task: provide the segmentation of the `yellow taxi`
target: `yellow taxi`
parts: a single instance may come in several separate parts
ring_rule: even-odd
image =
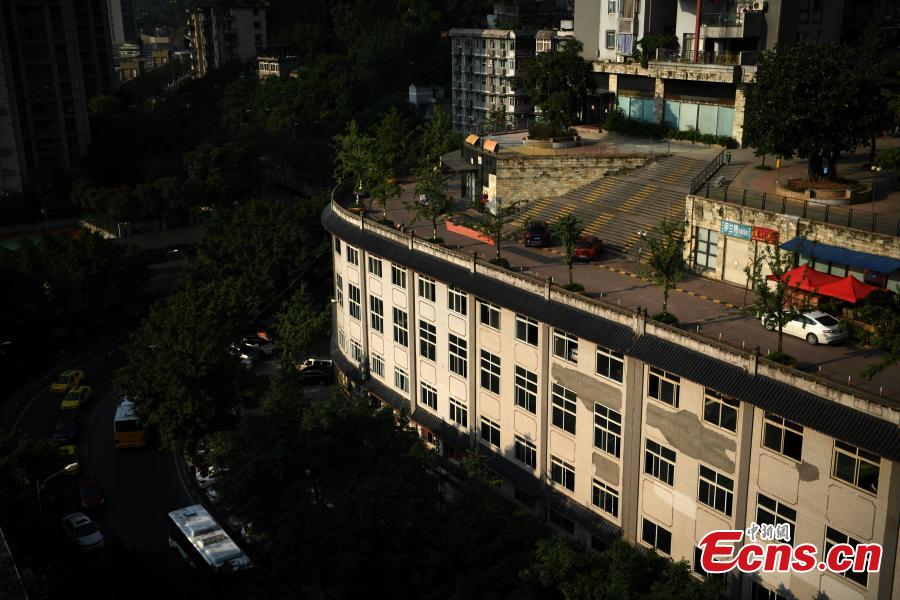
[[[84,405],[90,398],[92,394],[92,388],[89,386],[77,386],[68,391],[61,403],[60,410],[77,409]]]
[[[67,472],[66,474],[72,476],[80,474],[80,462],[78,456],[78,447],[75,445],[63,445],[59,447],[60,455],[60,468],[64,468],[68,465],[74,463],[77,465],[73,470]]]
[[[79,370],[68,370],[61,373],[55,381],[50,385],[50,392],[56,394],[63,394],[75,387],[84,379],[85,375],[83,371]]]

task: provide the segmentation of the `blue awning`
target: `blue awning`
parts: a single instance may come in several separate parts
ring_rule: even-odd
[[[900,259],[891,258],[874,254],[850,250],[834,246],[818,243],[800,237],[796,237],[781,245],[781,249],[813,257],[820,261],[875,271],[885,274],[890,274],[900,269]]]

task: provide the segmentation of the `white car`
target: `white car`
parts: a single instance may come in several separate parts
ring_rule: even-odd
[[[221,469],[214,465],[204,468],[198,468],[195,472],[195,478],[198,484],[202,489],[206,489],[216,482],[217,475],[228,470],[222,467]]]
[[[814,311],[797,316],[782,327],[783,333],[803,338],[810,344],[826,343],[827,344],[848,338],[848,333],[841,325],[838,319],[821,311]],[[767,330],[774,331],[778,329],[776,321],[772,319],[770,315],[764,315],[761,320]]]
[[[62,518],[62,525],[67,536],[81,551],[91,551],[99,549],[104,546],[104,538],[97,525],[88,517],[83,513],[77,512],[68,515]]]
[[[273,342],[257,336],[251,336],[241,340],[241,346],[244,348],[249,348],[259,353],[265,357],[271,357],[275,355],[278,349],[277,345]]]

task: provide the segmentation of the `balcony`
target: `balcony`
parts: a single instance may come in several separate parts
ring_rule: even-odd
[[[701,28],[700,35],[701,39],[705,38],[720,39],[738,39],[760,37],[763,33],[765,18],[763,12],[752,12],[744,10],[745,5],[740,5],[735,9],[723,12],[706,13],[701,15]]]

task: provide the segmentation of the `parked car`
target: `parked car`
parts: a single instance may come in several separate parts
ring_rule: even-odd
[[[524,237],[524,246],[545,247],[551,242],[551,235],[546,224],[542,221],[529,221],[525,228]]]
[[[60,405],[61,410],[75,409],[79,408],[87,402],[92,395],[92,387],[88,386],[80,386],[72,388],[68,391]]]
[[[848,333],[841,325],[839,320],[833,316],[821,311],[814,311],[799,315],[784,325],[782,329],[783,333],[806,339],[809,344],[823,343],[828,344],[848,338]],[[770,331],[777,331],[777,322],[769,315],[764,315],[761,320],[765,328]]]
[[[95,478],[88,476],[83,476],[78,480],[79,494],[82,508],[89,510],[97,509],[103,506],[105,499],[101,487]]]
[[[85,376],[84,372],[80,370],[68,370],[61,373],[54,382],[50,385],[50,392],[56,394],[64,394],[74,387],[81,383]]]
[[[77,546],[81,551],[92,551],[102,548],[104,544],[104,538],[96,523],[83,513],[77,512],[65,516],[62,520],[63,528],[69,540]]]
[[[250,336],[242,340],[240,345],[244,348],[248,348],[257,352],[266,357],[270,357],[277,353],[278,349],[275,343],[267,339],[264,339],[258,336]]]
[[[223,500],[223,495],[219,493],[211,486],[206,488],[206,494],[209,500],[214,504],[218,504]]]
[[[239,346],[238,344],[232,344],[230,347],[230,351],[239,358],[245,369],[251,369],[259,357],[259,352],[254,349],[243,346]]]
[[[78,409],[69,409],[65,410],[61,410],[58,415],[53,436],[54,440],[61,443],[66,442],[71,442],[76,440],[79,434],[78,413]]]
[[[198,484],[201,488],[206,489],[216,482],[217,475],[228,470],[227,469],[218,467],[214,465],[196,469],[195,474],[195,478]]]
[[[305,361],[297,366],[301,379],[305,383],[313,385],[325,385],[331,383],[334,377],[333,363],[331,359],[319,358],[309,358]]]
[[[574,260],[594,261],[598,259],[603,247],[602,241],[595,236],[582,236],[576,241],[574,251]]]

